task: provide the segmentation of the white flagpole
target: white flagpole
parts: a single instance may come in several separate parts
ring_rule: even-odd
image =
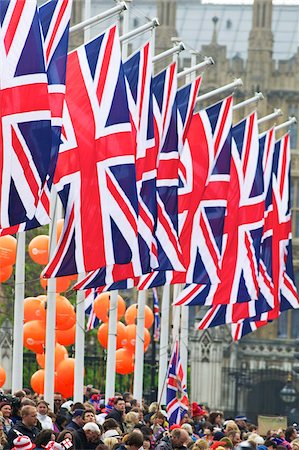
[[[243,86],[243,82],[240,78],[239,79],[235,79],[233,82],[218,88],[214,90],[201,95],[197,97],[196,102],[200,102],[209,99],[213,98],[213,97],[231,90],[235,90],[238,86],[239,87]]]
[[[274,112],[261,118],[257,120],[258,125],[260,125],[266,122],[270,121],[283,115],[282,110],[280,109],[275,109]]]
[[[85,332],[85,307],[84,303],[85,295],[84,291],[78,291],[76,297],[76,321],[75,344],[75,356],[74,379],[74,402],[83,402],[84,396],[84,366]],[[78,281],[81,281],[84,277],[84,273],[78,277]]]
[[[180,79],[189,75],[193,73],[193,75],[196,71],[200,70],[204,70],[203,69],[210,65],[214,65],[214,61],[212,57],[205,57],[203,62],[197,64],[190,67],[179,73],[178,72],[177,78]]]
[[[144,338],[145,308],[146,290],[141,290],[138,294],[137,319],[136,335],[135,354],[134,380],[133,387],[133,397],[141,403],[142,402],[143,386],[144,360]]]
[[[233,111],[236,111],[247,106],[248,106],[253,103],[257,103],[265,98],[264,97],[262,93],[263,92],[256,92],[254,96],[239,103],[234,105],[233,107]]]
[[[87,4],[87,8],[85,16],[85,20],[71,27],[70,28],[69,33],[71,34],[77,31],[84,29],[86,29],[94,24],[95,24],[103,20],[105,20],[118,14],[125,10],[127,7],[125,2],[120,2],[118,5],[91,18],[87,17],[88,11],[90,7],[88,3],[90,3],[90,0],[85,0],[85,8]],[[90,11],[89,14],[90,16]]]
[[[297,120],[296,117],[289,117],[289,120],[275,127],[275,132],[276,132],[284,128],[287,128],[295,124],[297,124]]]
[[[15,292],[14,315],[13,340],[13,354],[12,377],[12,393],[18,390],[21,390],[23,386],[23,332],[24,310],[25,282],[25,253],[26,231],[17,233],[17,248],[15,272]]]
[[[47,292],[47,303],[46,326],[45,357],[45,369],[44,392],[44,399],[48,402],[51,409],[54,407],[54,382],[55,360],[55,339],[56,317],[56,279],[53,278],[48,279]],[[49,241],[49,257],[51,258],[54,252],[56,245],[57,219],[58,215],[58,195],[53,185],[52,187],[50,201],[50,217],[52,218],[52,222],[50,223],[49,232],[50,237]]]
[[[116,352],[116,345],[117,323],[117,317],[118,291],[111,291],[110,294],[109,320],[108,325],[108,343],[107,352],[106,375],[105,398],[105,403],[108,403],[109,398],[114,397],[115,391],[115,380],[116,358],[115,356]]]
[[[127,32],[120,36],[120,42],[121,42],[123,46],[127,41],[132,39],[146,32],[151,30],[156,27],[159,26],[159,22],[157,18],[154,18],[147,23],[129,32]]]
[[[161,327],[160,338],[159,361],[158,384],[158,402],[163,405],[166,404],[166,390],[164,389],[165,381],[165,377],[167,372],[168,364],[168,352],[169,330],[170,302],[170,286],[166,284],[163,288],[162,302],[161,307]]]
[[[185,50],[186,48],[183,42],[179,42],[179,44],[153,57],[152,60],[153,63],[160,62],[161,60],[180,52]]]
[[[85,17],[85,21],[89,19],[91,15],[91,0],[85,0],[85,9],[84,13]],[[85,27],[84,32],[84,42],[88,42],[91,38],[91,27]]]
[[[181,315],[181,307],[179,306],[172,306],[172,343],[173,345],[176,340],[179,340],[180,335]],[[173,301],[177,298],[180,291],[180,289],[181,285],[177,284],[173,286]]]

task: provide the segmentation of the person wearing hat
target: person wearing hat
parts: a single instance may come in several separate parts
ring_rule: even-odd
[[[84,424],[83,415],[85,411],[84,409],[75,409],[72,414],[72,420],[68,423],[66,427],[67,429],[78,430],[82,428]]]
[[[37,412],[36,407],[29,405],[24,405],[21,410],[21,421],[18,421],[11,429],[8,434],[8,442],[9,448],[13,448],[14,440],[20,435],[24,435],[29,437],[32,443],[38,434],[39,434],[40,430],[37,426]]]
[[[76,450],[92,450],[96,448],[98,444],[103,444],[103,441],[101,439],[101,432],[99,427],[96,423],[88,422],[81,428],[75,431],[75,446]]]
[[[15,446],[11,449],[14,450],[30,450],[36,447],[35,445],[28,436],[24,435],[21,435],[19,436],[13,440],[13,445]]]

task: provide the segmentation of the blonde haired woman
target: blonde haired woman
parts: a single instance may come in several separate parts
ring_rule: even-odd
[[[137,412],[131,411],[125,415],[125,421],[124,419],[125,425],[125,429],[126,433],[128,433],[132,432],[135,426],[139,421],[139,415]]]

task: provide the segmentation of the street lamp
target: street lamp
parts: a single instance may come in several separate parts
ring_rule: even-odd
[[[296,390],[293,385],[291,375],[289,375],[288,378],[286,385],[284,386],[280,392],[280,396],[283,401],[288,404],[294,403],[297,397],[297,393]]]

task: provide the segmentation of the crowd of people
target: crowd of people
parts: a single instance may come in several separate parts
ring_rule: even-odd
[[[0,395],[0,450],[65,450],[211,450],[299,450],[299,439],[296,427],[292,426],[284,430],[269,430],[266,436],[261,436],[256,425],[248,423],[246,417],[239,416],[225,420],[221,411],[212,411],[194,402],[190,406],[189,410],[183,414],[180,423],[169,426],[165,410],[156,402],[149,405],[139,403],[130,393],[118,394],[105,405],[99,394],[86,393],[86,399],[84,403],[65,401],[60,394],[54,394],[54,411],[49,408],[48,403],[40,396],[33,395],[27,388],[12,395]]]

